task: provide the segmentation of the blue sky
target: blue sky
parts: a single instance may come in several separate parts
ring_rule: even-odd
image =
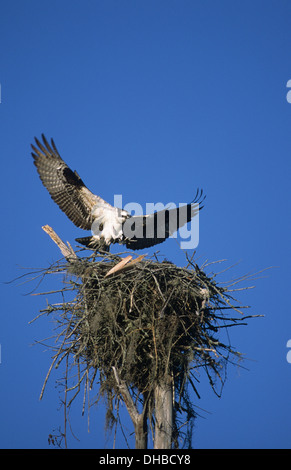
[[[64,422],[55,382],[57,371],[52,375],[42,402],[38,398],[50,361],[51,353],[43,346],[32,346],[33,342],[52,335],[52,321],[47,317],[29,325],[40,309],[45,308],[45,298],[28,295],[34,285],[6,282],[33,268],[44,268],[60,257],[58,250],[41,228],[45,223],[51,225],[62,238],[71,242],[84,233],[73,225],[52,201],[40,182],[30,157],[30,143],[43,132],[54,139],[64,160],[80,174],[89,188],[112,204],[114,194],[122,194],[124,202],[189,202],[199,186],[208,196],[200,218],[200,240],[196,255],[202,262],[226,259],[222,267],[239,263],[222,278],[230,278],[274,266],[255,282],[256,288],[240,294],[241,303],[251,305],[251,314],[263,314],[264,318],[251,320],[248,326],[230,330],[231,343],[245,355],[244,369],[229,367],[227,380],[220,400],[213,394],[205,377],[201,376],[200,399],[194,403],[203,410],[195,425],[193,443],[195,448],[291,448],[291,365],[287,361],[287,342],[291,337],[290,308],[287,301],[290,288],[290,203],[291,105],[287,100],[287,82],[291,77],[291,5],[289,1],[250,0],[160,1],[57,1],[13,0],[1,3],[0,58],[1,103],[0,113],[2,173],[1,184],[1,284],[0,447],[5,448],[47,448],[47,435]],[[112,447],[112,436],[104,437],[104,407],[102,403],[90,416],[90,431],[78,405],[71,412],[72,428],[79,440],[69,438],[71,448]],[[174,239],[158,247],[161,254],[179,265],[184,265],[184,256]],[[117,446],[122,448],[127,445],[119,432]],[[132,430],[124,412],[125,430]]]

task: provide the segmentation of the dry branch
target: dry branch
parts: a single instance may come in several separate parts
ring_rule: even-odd
[[[69,243],[70,242],[67,242],[68,246],[64,243],[51,227],[48,225],[46,225],[42,227],[42,228],[58,246],[61,252],[66,259],[71,259],[69,258],[77,259],[77,255],[76,254]]]

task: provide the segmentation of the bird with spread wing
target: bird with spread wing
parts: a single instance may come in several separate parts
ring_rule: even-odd
[[[77,227],[87,230],[91,230],[92,236],[77,238],[76,242],[98,251],[109,251],[110,245],[116,243],[125,244],[127,248],[135,250],[150,247],[163,242],[194,217],[202,207],[200,204],[204,199],[202,190],[197,192],[193,202],[176,208],[166,209],[150,214],[138,216],[132,216],[125,210],[113,206],[98,196],[92,193],[86,186],[76,171],[72,171],[62,159],[53,140],[49,143],[42,133],[42,142],[35,138],[35,145],[32,144],[32,156],[41,180],[53,199],[59,207]]]

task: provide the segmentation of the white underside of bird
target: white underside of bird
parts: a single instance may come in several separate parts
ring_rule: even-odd
[[[127,211],[121,210],[112,206],[104,208],[104,204],[97,203],[93,209],[92,214],[94,221],[91,228],[93,241],[98,241],[102,240],[106,245],[110,245],[113,240],[121,242],[124,238],[123,229],[123,225],[126,219],[130,217],[130,215]]]

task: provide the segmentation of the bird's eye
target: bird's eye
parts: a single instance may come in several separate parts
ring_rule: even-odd
[[[103,230],[103,226],[102,222],[99,226],[99,231],[102,231]]]

